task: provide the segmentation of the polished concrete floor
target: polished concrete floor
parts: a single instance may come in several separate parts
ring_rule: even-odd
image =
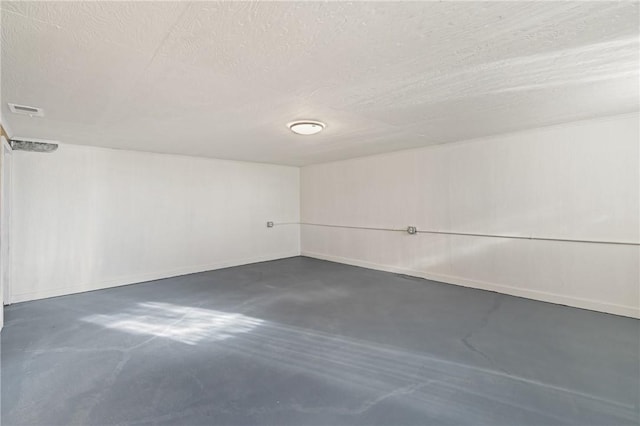
[[[12,305],[5,310],[6,321],[2,336],[2,425],[100,425],[104,424],[223,425],[547,425],[635,425],[639,424],[640,321],[307,258],[297,257],[99,291]]]

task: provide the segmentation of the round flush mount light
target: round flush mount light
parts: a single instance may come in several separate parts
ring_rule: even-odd
[[[304,135],[311,135],[316,134],[322,131],[326,126],[326,124],[322,122],[313,120],[298,120],[300,121],[295,121],[288,124],[288,128],[293,132],[297,134]]]

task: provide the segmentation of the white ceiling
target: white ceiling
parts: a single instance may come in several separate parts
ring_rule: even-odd
[[[302,165],[472,138],[593,117],[636,111],[639,107],[639,2],[354,2],[18,2],[2,1],[1,89],[2,113],[13,135],[57,140],[66,143],[297,165]],[[323,134],[297,137],[284,124],[302,118],[319,119],[329,124]],[[32,118],[9,113],[7,101],[45,108],[45,118]]]

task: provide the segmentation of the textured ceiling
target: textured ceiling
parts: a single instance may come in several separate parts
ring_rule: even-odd
[[[496,134],[593,117],[636,111],[639,107],[639,2],[327,2],[2,2],[1,90],[2,114],[13,135],[56,140],[67,143],[297,165],[302,165]],[[321,119],[329,125],[322,134],[300,137],[289,132],[285,123],[302,118]],[[45,118],[32,118],[9,113],[7,101],[45,108]]]

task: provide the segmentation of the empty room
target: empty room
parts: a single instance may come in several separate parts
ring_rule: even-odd
[[[319,425],[640,426],[640,1],[585,2],[447,1],[386,2],[296,1],[0,1],[0,232],[1,422],[3,426],[132,425]]]

